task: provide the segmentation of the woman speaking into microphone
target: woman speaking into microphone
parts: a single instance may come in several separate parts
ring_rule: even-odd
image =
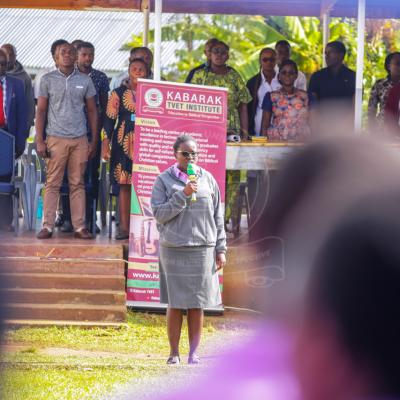
[[[160,255],[159,259],[160,277],[160,301],[167,304],[167,329],[170,346],[170,354],[167,364],[180,364],[179,346],[183,317],[183,311],[187,310],[189,344],[189,351],[188,364],[199,364],[199,358],[196,352],[200,342],[203,322],[203,308],[219,306],[222,302],[217,271],[226,264],[226,240],[223,213],[218,185],[210,173],[196,165],[198,157],[198,147],[196,141],[190,136],[183,135],[177,138],[173,146],[176,163],[158,176],[153,187],[151,205],[160,235]],[[191,170],[195,171],[195,178]]]

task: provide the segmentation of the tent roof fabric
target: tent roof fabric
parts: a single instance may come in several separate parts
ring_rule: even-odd
[[[331,9],[331,15],[339,17],[357,17],[358,0],[163,0],[163,12],[170,13],[216,14],[232,14],[278,16],[320,16],[326,9]],[[60,9],[124,9],[134,11],[140,11],[150,2],[150,10],[154,10],[154,0],[7,0],[6,4],[1,1],[3,7],[14,8],[37,8]],[[400,18],[400,0],[366,0],[367,9],[366,14],[367,18]]]
[[[51,67],[54,63],[50,54],[50,47],[52,42],[62,38],[69,41],[80,39],[91,42],[95,47],[95,58],[94,67],[109,73],[120,71],[126,69],[129,55],[129,50],[121,50],[122,46],[130,40],[132,34],[140,34],[143,29],[143,14],[139,12],[87,11],[81,11],[18,9],[0,9],[0,19],[3,29],[0,30],[0,44],[11,43],[16,47],[18,59],[28,70],[33,70]],[[164,42],[162,46],[163,56],[167,60],[173,60],[175,56],[175,50],[182,48],[184,44],[177,42]],[[163,14],[163,24],[167,24],[171,20],[171,15]],[[154,27],[154,17],[150,15],[150,28]]]
[[[179,0],[163,0],[163,11],[173,13],[195,13],[218,14],[270,15],[277,16],[320,16],[327,9],[331,9],[331,15],[339,17],[356,17],[358,8],[358,0],[245,0]],[[366,0],[366,4],[367,10],[366,14],[367,18],[400,18],[400,0]],[[151,10],[154,10],[154,0],[151,0]]]

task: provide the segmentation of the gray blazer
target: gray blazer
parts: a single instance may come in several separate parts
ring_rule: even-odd
[[[197,201],[193,202],[190,197],[186,196],[183,192],[185,184],[175,176],[172,166],[158,176],[153,187],[151,205],[160,235],[160,244],[165,247],[204,246],[215,246],[217,253],[226,253],[226,236],[224,226],[224,221],[219,188],[213,176],[202,168],[198,168],[198,184]]]

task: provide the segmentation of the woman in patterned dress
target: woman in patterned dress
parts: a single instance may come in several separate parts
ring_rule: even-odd
[[[120,218],[119,231],[116,236],[117,240],[129,239],[129,223],[131,188],[132,166],[134,143],[134,132],[136,113],[136,90],[138,78],[145,78],[149,76],[150,70],[148,65],[141,59],[133,59],[129,65],[129,79],[118,88],[112,91],[108,101],[104,126],[106,136],[103,141],[102,146],[102,156],[106,161],[110,160],[110,175],[111,185],[119,185],[119,204]]]
[[[264,98],[262,107],[263,109],[262,134],[266,136],[271,140],[282,141],[305,141],[311,134],[309,122],[311,97],[306,91],[295,88],[294,83],[297,79],[298,71],[297,64],[291,60],[286,60],[281,64],[279,74],[279,79],[282,85],[281,89],[266,94]]]
[[[228,123],[227,132],[242,136],[242,140],[248,140],[248,118],[247,105],[252,99],[244,81],[238,73],[226,64],[229,58],[229,46],[223,42],[219,41],[211,45],[211,58],[209,67],[198,70],[194,73],[191,83],[195,84],[228,88]],[[232,216],[232,227],[234,232],[238,234],[238,217],[233,211],[237,209],[236,205],[240,182],[240,171],[227,171],[226,182],[226,191],[225,220],[227,223]]]
[[[371,90],[368,107],[368,120],[370,129],[382,128],[384,126],[385,114],[385,108],[389,93],[394,86],[400,83],[400,52],[395,52],[388,55],[385,60],[385,69],[388,73],[387,77],[376,81]],[[375,133],[379,133],[378,129]]]

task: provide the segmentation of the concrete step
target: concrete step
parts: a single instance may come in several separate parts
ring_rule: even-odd
[[[42,259],[35,257],[0,257],[0,273],[45,273],[78,274],[115,275],[124,275],[125,271],[125,262],[122,260],[100,259],[82,259],[76,258],[54,259]]]
[[[66,289],[35,289],[29,288],[25,289],[15,288],[3,290],[3,297],[7,302],[12,303],[50,304],[82,304],[82,303],[90,305],[125,305],[126,299],[125,291],[99,290],[88,290]]]
[[[4,257],[28,257],[51,258],[74,258],[89,259],[93,258],[98,259],[123,259],[123,246],[119,244],[117,245],[112,245],[97,243],[89,241],[82,243],[76,243],[76,241],[69,243],[59,243],[40,241],[33,239],[23,243],[20,238],[18,243],[4,243],[0,244],[0,254]]]
[[[4,288],[36,288],[47,289],[51,288],[56,289],[64,289],[103,290],[110,290],[125,291],[125,277],[122,275],[92,275],[84,274],[80,275],[76,274],[55,274],[49,273],[45,274],[25,273],[20,274],[16,273],[0,273],[0,285]]]
[[[20,303],[7,303],[3,305],[3,314],[6,320],[24,320],[28,319],[45,320],[62,320],[81,321],[124,322],[126,319],[126,305],[104,305],[68,304],[42,304]]]
[[[89,328],[87,329],[96,328],[120,328],[128,326],[123,322],[113,322],[91,321],[84,321],[62,320],[47,320],[25,319],[13,320],[15,319],[8,319],[3,321],[3,324],[10,328],[15,327],[54,327],[52,326],[63,327],[76,326],[80,328]]]

